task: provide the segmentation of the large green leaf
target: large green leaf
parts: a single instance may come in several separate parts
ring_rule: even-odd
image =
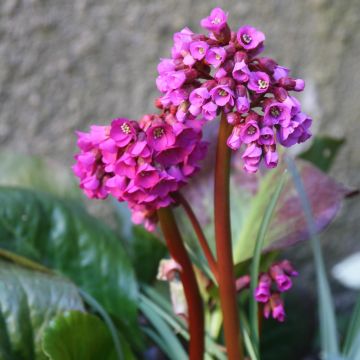
[[[115,352],[111,336],[109,331],[102,321],[97,317],[93,315],[76,311],[69,311],[54,318],[44,332],[43,339],[43,348],[45,353],[49,356],[50,360],[111,360],[116,359]],[[129,360],[134,358],[129,348],[125,348],[124,359]]]
[[[0,260],[0,360],[11,360],[16,359],[21,360],[46,359],[41,346],[41,340],[44,329],[53,317],[67,310],[77,310],[84,311],[83,303],[75,286],[67,280],[58,276],[24,267],[19,265],[2,260]]]
[[[118,318],[126,328],[126,332],[133,341],[139,343],[139,335],[137,330],[137,315],[136,311],[137,285],[133,269],[119,239],[114,232],[104,224],[88,214],[85,210],[74,202],[61,200],[49,195],[37,192],[21,189],[0,187],[0,246],[19,254],[30,258],[69,277],[80,287],[90,294],[101,303],[108,312]]]
[[[80,192],[74,176],[72,174],[69,168],[67,168],[52,160],[43,157],[31,156],[23,154],[3,153],[0,156],[0,185],[15,186],[19,186],[32,189],[37,189],[55,194],[57,195],[75,198],[80,197]]]

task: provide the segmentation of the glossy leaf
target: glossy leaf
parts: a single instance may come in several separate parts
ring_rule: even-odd
[[[155,280],[160,260],[166,256],[167,252],[166,246],[154,235],[148,232],[141,226],[134,226],[132,229],[132,235],[126,241],[126,248],[129,254],[138,278],[142,283],[150,283]]]
[[[43,347],[44,351],[50,360],[100,360],[113,360],[117,359],[109,330],[99,318],[93,315],[76,311],[69,311],[54,318],[44,332],[43,339]],[[122,358],[127,360],[134,359],[130,351]]]
[[[2,153],[0,156],[0,185],[17,186],[49,192],[61,196],[76,198],[80,198],[80,192],[78,186],[70,168],[67,168],[52,160],[42,157],[30,156],[22,154]]]
[[[45,194],[22,189],[8,188],[0,188],[0,246],[16,253],[32,259],[69,277],[80,287],[97,299],[109,313],[120,319],[131,339],[139,343],[140,336],[136,330],[137,326],[137,315],[136,310],[137,288],[134,271],[118,237],[104,224],[88,214],[82,207],[77,206],[75,202],[61,200]]]
[[[41,346],[41,340],[44,329],[53,317],[67,310],[77,310],[84,311],[83,303],[79,295],[76,287],[70,282],[64,278],[24,267],[4,260],[0,260],[0,355],[1,359],[20,359],[24,360],[41,359],[46,359]]]
[[[345,141],[344,139],[337,139],[329,137],[315,137],[312,144],[310,148],[299,156],[301,158],[307,160],[315,165],[323,171],[327,172],[330,168],[334,161],[338,152],[341,148]]]

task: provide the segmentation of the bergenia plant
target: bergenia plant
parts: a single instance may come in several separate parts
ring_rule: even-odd
[[[246,325],[239,321],[238,297],[253,282],[251,297],[259,303],[259,317],[272,318],[282,323],[286,318],[283,296],[292,286],[292,281],[298,274],[290,262],[283,259],[270,264],[253,279],[248,274],[235,278],[231,234],[229,181],[232,152],[239,152],[243,163],[243,171],[252,174],[262,170],[276,168],[280,160],[279,148],[303,143],[311,137],[311,118],[301,110],[301,103],[292,93],[304,90],[305,81],[290,76],[290,70],[268,57],[260,56],[264,49],[265,34],[251,25],[242,25],[232,31],[228,24],[228,13],[217,7],[201,23],[206,33],[195,33],[187,27],[174,34],[171,56],[160,60],[156,85],[161,94],[155,101],[156,112],[139,116],[138,121],[119,117],[106,126],[93,125],[88,133],[78,132],[78,152],[73,170],[80,181],[80,187],[89,198],[104,199],[109,196],[128,204],[134,224],[143,224],[148,231],[154,231],[159,221],[172,260],[169,266],[162,264],[160,277],[169,281],[180,279],[186,300],[186,307],[180,311],[188,323],[190,336],[189,353],[190,359],[197,360],[204,358],[204,311],[203,298],[199,289],[199,272],[192,262],[183,241],[182,231],[173,213],[173,208],[181,204],[190,219],[212,274],[214,285],[218,287],[222,313],[225,346],[228,358],[232,360],[244,359],[243,341],[241,327]],[[219,123],[214,163],[214,220],[216,255],[211,249],[199,222],[182,190],[200,170],[212,144],[202,135],[209,122],[216,122],[218,117]]]

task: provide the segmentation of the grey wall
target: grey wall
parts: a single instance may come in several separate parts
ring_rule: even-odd
[[[154,83],[158,58],[168,56],[173,33],[188,25],[195,30],[199,30],[198,23],[216,4],[231,12],[231,24],[235,27],[247,23],[257,26],[267,34],[267,54],[275,57],[280,63],[293,69],[293,75],[307,79],[307,87],[302,99],[307,111],[313,115],[318,133],[347,137],[347,143],[338,158],[332,173],[335,178],[354,186],[360,187],[360,124],[360,70],[360,0],[250,0],[227,1],[153,0],[0,0],[0,151],[18,151],[49,156],[69,166],[72,161],[75,140],[73,133],[75,129],[85,129],[92,123],[105,123],[115,116],[127,116],[137,118],[143,113],[153,111],[152,103],[157,94]],[[352,200],[327,235],[329,252],[341,257],[355,249],[359,250],[360,210],[359,200]]]

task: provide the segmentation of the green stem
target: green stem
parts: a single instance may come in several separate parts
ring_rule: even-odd
[[[218,272],[220,298],[224,321],[224,336],[229,360],[239,360],[243,359],[243,353],[236,297],[235,280],[233,265],[231,234],[229,187],[231,151],[226,143],[228,136],[230,135],[231,129],[227,122],[224,114],[222,114],[218,137],[218,141],[216,155],[215,176],[214,197],[215,227],[215,232]]]
[[[201,360],[204,356],[204,316],[202,300],[193,268],[186,250],[184,246],[182,238],[178,228],[172,211],[170,207],[157,210],[162,230],[171,256],[181,267],[181,279],[184,289],[186,300],[188,305],[189,319],[189,332],[190,336],[189,353],[190,360]]]

